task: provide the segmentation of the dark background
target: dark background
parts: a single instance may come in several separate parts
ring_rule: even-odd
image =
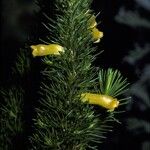
[[[149,42],[150,38],[150,27],[143,27],[135,25],[131,26],[127,24],[119,22],[115,19],[117,15],[119,15],[120,8],[124,7],[126,10],[135,11],[139,13],[141,17],[146,20],[150,21],[150,0],[148,5],[143,5],[149,0],[140,0],[144,3],[138,3],[138,0],[94,0],[92,6],[96,13],[101,12],[97,19],[102,21],[98,26],[100,30],[104,32],[104,37],[98,45],[98,51],[103,50],[105,51],[96,59],[95,66],[99,66],[103,68],[107,68],[112,67],[120,70],[124,76],[128,78],[128,79],[131,84],[131,88],[127,94],[127,95],[132,96],[132,101],[126,108],[126,113],[120,115],[117,117],[121,119],[122,124],[115,124],[113,133],[109,133],[106,141],[101,145],[100,144],[100,149],[107,150],[128,150],[132,149],[139,150],[149,150],[150,148],[149,136],[150,130],[149,116],[150,112],[150,103],[149,105],[150,97],[149,93],[150,89],[150,62],[149,64],[150,48]],[[1,0],[1,23],[0,58],[0,82],[1,86],[6,85],[11,73],[11,68],[16,58],[16,55],[21,47],[24,47],[25,43],[31,42],[32,40],[36,40],[39,34],[43,34],[41,30],[39,25],[40,21],[39,16],[40,8],[31,1],[23,0]],[[48,12],[52,13],[52,9],[49,5],[44,9],[51,10]],[[130,55],[131,51],[135,52],[134,55]],[[136,58],[137,54],[140,57]],[[130,17],[128,21],[126,22],[130,21]]]

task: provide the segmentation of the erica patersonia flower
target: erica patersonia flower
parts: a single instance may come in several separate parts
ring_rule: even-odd
[[[100,40],[103,36],[103,32],[98,30],[97,26],[96,17],[97,16],[92,15],[90,19],[89,20],[90,27],[88,28],[90,29],[92,34],[93,42],[96,43],[100,42]]]
[[[33,51],[32,50],[32,54],[34,57],[39,56],[54,55],[60,55],[60,52],[64,52],[64,48],[61,46],[57,44],[51,44],[47,45],[41,44],[37,44],[39,45],[32,45],[30,46]]]
[[[100,40],[103,36],[103,32],[99,31],[95,26],[92,30],[92,35],[94,43],[96,43],[100,42]]]
[[[118,107],[119,103],[120,102],[116,99],[110,96],[101,94],[86,93],[82,93],[84,94],[81,94],[81,99],[83,102],[87,102],[86,101],[90,104],[98,105],[105,108],[110,110],[112,111],[116,108]]]

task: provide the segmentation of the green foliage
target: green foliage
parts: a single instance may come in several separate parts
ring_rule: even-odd
[[[20,49],[18,54],[17,57],[16,61],[13,68],[12,67],[12,71],[13,75],[20,75],[18,76],[22,77],[27,74],[30,70],[31,64],[29,52],[30,49],[28,49],[27,45],[25,49],[22,48]]]
[[[128,85],[127,80],[126,78],[124,79],[121,74],[118,70],[109,69],[107,70],[100,70],[99,75],[100,93],[101,92],[103,94],[109,95],[113,97],[116,97],[124,93],[125,93],[126,89],[127,91],[127,87],[129,84]]]
[[[97,70],[91,65],[96,58],[95,51],[97,50],[93,46],[92,37],[90,29],[90,17],[94,14],[90,8],[91,0],[55,0],[57,15],[52,20],[47,14],[43,12],[45,17],[47,18],[47,22],[43,24],[48,32],[45,40],[40,40],[47,44],[56,43],[64,47],[65,52],[58,56],[46,56],[41,59],[43,70],[41,70],[41,85],[38,97],[39,101],[37,102],[35,107],[36,115],[34,118],[33,133],[30,137],[30,144],[28,148],[33,150],[76,150],[97,149],[97,144],[102,142],[105,137],[105,133],[112,130],[111,122],[116,121],[114,116],[116,112],[110,112],[103,110],[97,113],[94,106],[82,102],[80,98],[82,93],[100,90],[102,94],[110,95],[115,97],[123,93],[128,85],[125,78],[124,80],[120,73],[111,69],[107,71],[101,70],[99,74],[100,89],[94,89],[98,83],[97,82]],[[6,92],[2,92],[5,101],[1,108],[1,133],[0,131],[1,145],[2,149],[7,150],[11,149],[12,144],[16,149],[12,139],[24,131],[23,109],[24,101],[23,95],[25,90],[21,90],[20,85],[19,87],[11,88]],[[13,70],[14,76],[19,77],[19,80],[26,82],[24,75],[28,74],[31,66],[30,58],[26,50],[21,50],[18,56]]]
[[[69,1],[57,2],[57,6],[62,14],[57,16],[57,22],[53,21],[54,25],[48,30],[54,32],[53,42],[57,43],[61,45],[65,48],[65,53],[58,57],[53,57],[53,58],[49,56],[43,59],[43,63],[45,64],[46,68],[42,73],[44,80],[41,87],[42,100],[40,100],[40,108],[37,109],[37,117],[35,120],[35,127],[36,131],[32,138],[31,138],[34,149],[61,149],[67,150],[74,149],[86,149],[89,145],[90,142],[99,142],[101,128],[99,128],[99,120],[97,116],[95,116],[91,106],[87,105],[81,103],[79,95],[93,86],[94,82],[92,72],[93,69],[91,67],[87,67],[87,64],[90,64],[94,59],[91,54],[96,49],[91,48],[91,36],[88,30],[88,21],[89,19],[86,14],[89,8],[89,0],[83,1]],[[59,6],[63,7],[63,5],[67,7],[65,9],[61,9]],[[53,63],[48,64],[49,61]]]
[[[47,24],[43,23],[44,27],[51,33],[47,37],[47,41],[44,43],[55,43],[59,44],[65,48],[65,52],[60,55],[56,57],[48,56],[43,58],[42,61],[45,67],[44,71],[41,71],[42,79],[40,94],[40,106],[36,110],[37,116],[34,120],[34,128],[35,128],[33,136],[30,138],[32,145],[33,149],[42,150],[46,149],[61,150],[84,150],[88,148],[93,149],[97,149],[97,146],[91,146],[95,143],[99,143],[103,140],[104,136],[103,134],[110,130],[111,128],[107,123],[115,120],[113,112],[108,113],[105,117],[100,114],[96,115],[93,107],[80,101],[80,97],[81,93],[89,91],[94,88],[97,77],[96,76],[96,71],[91,65],[95,58],[93,55],[96,49],[92,47],[92,39],[91,34],[89,29],[89,19],[93,13],[89,10],[91,1],[89,0],[74,0],[66,1],[68,0],[60,1],[60,0],[56,2],[56,7],[59,14],[56,16],[57,20],[53,20],[49,18],[45,13],[44,15],[50,21]],[[122,80],[120,73],[114,72],[110,70],[110,75],[108,79],[113,79],[113,83],[109,86],[107,90],[110,91],[110,88],[115,95],[122,93],[122,90],[125,90],[126,84],[126,80]],[[108,84],[105,80],[101,81],[108,86],[109,82]],[[115,82],[115,90],[112,88]],[[103,77],[107,76],[102,74]],[[87,15],[88,12],[91,15]]]
[[[12,88],[7,91],[1,91],[1,96],[3,97],[4,101],[0,109],[1,116],[0,117],[0,142],[0,149],[4,150],[8,150],[11,149],[14,143],[13,144],[13,140],[17,135],[22,133],[23,129],[22,111],[23,107],[22,103],[23,97],[23,93],[21,89],[18,90],[15,86],[14,88]]]
[[[18,146],[16,145],[23,145],[23,139],[26,137],[23,137],[25,128],[24,111],[24,99],[25,91],[23,85],[24,84],[26,84],[23,81],[25,76],[25,74],[26,76],[30,69],[30,58],[27,49],[20,49],[20,50],[13,68],[12,69],[12,73],[10,81],[11,84],[7,90],[3,88],[1,89],[0,90],[1,101],[0,114],[0,140],[0,149],[3,150],[9,150],[14,149],[16,150]]]

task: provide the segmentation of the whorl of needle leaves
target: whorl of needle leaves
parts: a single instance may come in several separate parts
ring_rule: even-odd
[[[105,70],[100,70],[99,74],[99,78],[100,92],[103,94],[109,95],[113,97],[116,97],[124,93],[128,85],[127,80],[128,79],[124,79],[121,74],[118,70],[114,70],[110,68],[111,69]]]
[[[49,33],[47,37],[47,41],[41,40],[45,43],[57,43],[64,47],[65,51],[61,56],[54,57],[50,56],[43,58],[43,62],[46,68],[42,72],[43,80],[41,85],[41,89],[40,94],[41,95],[39,108],[36,108],[37,116],[34,120],[35,122],[34,126],[35,130],[34,133],[30,139],[32,144],[33,149],[40,150],[45,150],[49,149],[58,150],[84,150],[88,148],[92,149],[96,149],[96,146],[91,146],[92,142],[100,143],[104,137],[103,138],[103,134],[111,129],[107,124],[107,121],[112,121],[112,113],[105,118],[100,118],[100,116],[95,114],[92,106],[82,103],[80,99],[80,95],[85,92],[94,87],[95,83],[95,75],[93,67],[91,67],[91,64],[94,60],[93,52],[95,52],[95,48],[92,47],[92,39],[89,29],[88,31],[89,24],[88,22],[90,18],[86,13],[94,14],[89,10],[90,8],[91,0],[56,0],[56,7],[58,11],[57,20],[53,20],[49,18],[45,13],[44,15],[49,21],[49,23],[43,23],[44,27],[46,27]]]
[[[120,98],[120,95],[122,95],[127,92],[128,88],[129,88],[129,84],[126,77],[125,79],[120,72],[120,71],[112,69],[113,68],[109,68],[108,70],[101,69],[99,72],[99,92],[102,94],[112,96],[113,98],[117,98],[118,99],[120,103],[119,106],[122,105],[129,103],[129,100],[132,98],[128,97],[124,98]],[[118,98],[119,96],[119,100]]]

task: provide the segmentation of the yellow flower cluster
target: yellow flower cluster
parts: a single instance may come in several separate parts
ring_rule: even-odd
[[[90,104],[98,105],[107,109],[111,111],[112,111],[116,108],[118,107],[119,103],[120,102],[116,99],[110,96],[101,94],[86,93],[82,93],[84,94],[81,94],[81,99],[83,102],[87,102],[86,101]]]
[[[91,31],[93,39],[93,42],[96,43],[100,42],[100,40],[103,36],[103,32],[99,31],[96,26],[97,26],[96,18],[93,14],[89,21],[90,27],[89,28]]]

